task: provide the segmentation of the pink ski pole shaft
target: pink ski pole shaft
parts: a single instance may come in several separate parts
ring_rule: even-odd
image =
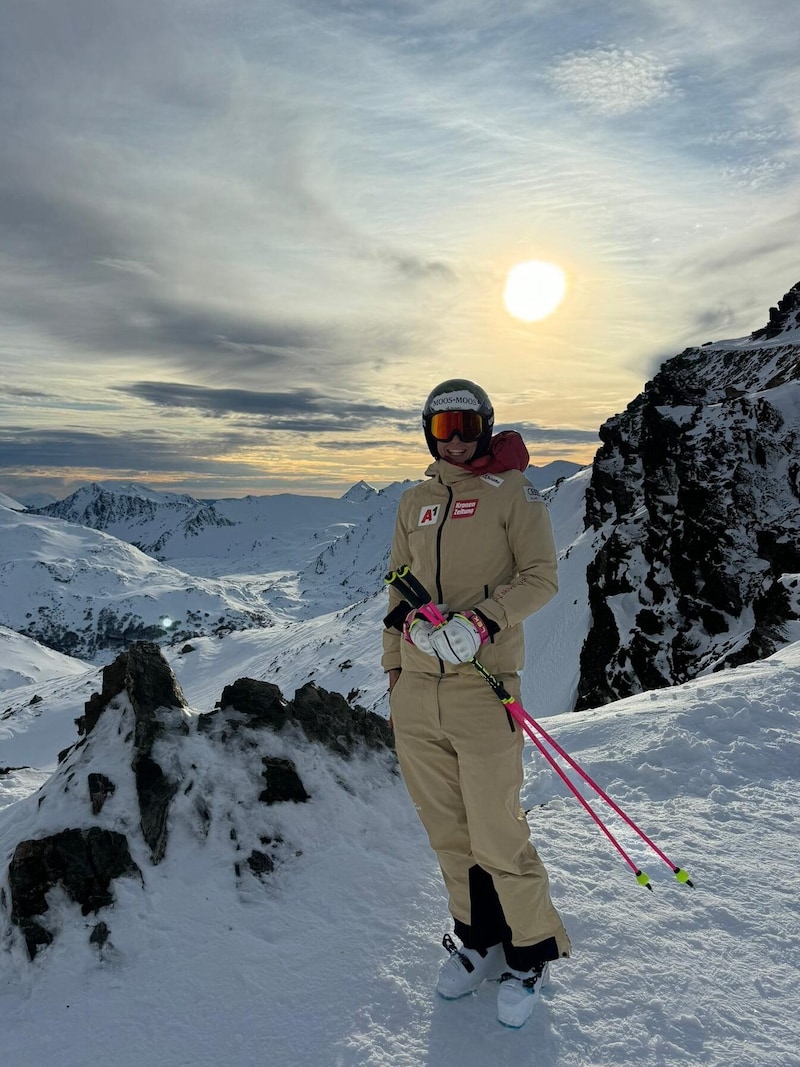
[[[515,701],[505,702],[509,711],[517,721],[520,726],[561,779],[633,871],[639,883],[652,891],[649,876],[638,867],[618,841],[610,830],[593,809],[574,783],[558,764],[553,756],[535,734],[523,716],[519,714],[520,705]]]
[[[692,883],[687,873],[672,861],[633,820],[561,745],[518,703],[514,702],[517,708],[530,726],[537,731],[541,736],[567,763],[623,820],[669,867],[679,881],[692,887]]]
[[[543,756],[634,872],[638,882],[652,891],[649,876],[638,867],[603,821],[597,814],[577,787],[559,765],[553,756],[535,734],[532,728],[533,722],[519,703],[508,696],[505,700],[496,688],[498,695],[523,730],[532,741]],[[420,613],[434,625],[441,626],[447,621],[435,604],[429,603],[420,607]],[[489,673],[473,658],[472,663],[485,678]],[[493,679],[495,686],[499,685],[497,679]]]

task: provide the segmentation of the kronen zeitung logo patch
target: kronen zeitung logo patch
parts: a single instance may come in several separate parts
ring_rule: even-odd
[[[478,505],[478,498],[472,499],[458,500],[453,504],[452,518],[455,519],[470,517],[474,515]]]

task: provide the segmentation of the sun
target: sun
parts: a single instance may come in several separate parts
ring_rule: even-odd
[[[544,261],[533,260],[517,264],[508,272],[503,298],[506,309],[513,316],[525,322],[534,322],[542,320],[552,314],[564,299],[567,289],[567,278],[565,272],[556,264]]]

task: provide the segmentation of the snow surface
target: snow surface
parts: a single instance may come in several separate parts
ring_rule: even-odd
[[[231,842],[218,833],[202,841],[191,831],[184,800],[173,811],[168,855],[157,868],[135,854],[146,880],[118,879],[114,909],[84,918],[65,900],[50,899],[66,926],[53,945],[29,965],[18,938],[5,938],[0,1004],[4,1062],[17,1067],[116,1065],[120,1067],[243,1067],[263,1063],[333,1067],[559,1065],[705,1064],[709,1067],[789,1067],[800,1064],[800,921],[796,884],[797,791],[800,774],[800,643],[768,660],[588,712],[550,717],[548,727],[675,862],[688,868],[697,886],[686,888],[615,819],[611,823],[624,845],[653,878],[655,893],[645,891],[535,751],[528,745],[523,801],[573,943],[574,957],[555,966],[534,1020],[516,1034],[495,1023],[493,985],[455,1004],[442,1001],[432,993],[448,918],[438,870],[402,784],[376,756],[342,762],[317,746],[275,739],[313,787],[309,804],[282,806],[280,830],[297,851],[265,882],[231,877]],[[29,833],[63,827],[76,802],[65,797],[49,816],[33,794],[0,812],[0,857]],[[236,784],[226,763],[207,760],[199,771],[237,808]],[[105,768],[118,783],[116,815],[122,826],[133,804],[130,766]],[[99,953],[88,944],[88,929],[105,916],[112,928],[112,944]],[[4,746],[12,761],[21,733]],[[73,689],[72,716],[82,710]]]
[[[98,630],[104,629],[124,642],[128,628],[150,628],[155,631],[212,629],[220,625],[264,625],[270,617],[258,590],[253,590],[248,583],[192,577],[174,567],[161,564],[129,544],[107,534],[55,518],[0,508],[0,623],[56,645],[69,634],[76,650],[92,652]]]
[[[26,686],[55,679],[63,680],[65,677],[85,675],[91,668],[89,664],[50,649],[4,626],[0,626],[0,692],[20,686]]]
[[[0,507],[4,507],[16,511],[25,511],[25,506],[14,499],[0,492]]]

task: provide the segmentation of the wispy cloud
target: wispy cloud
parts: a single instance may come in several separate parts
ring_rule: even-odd
[[[624,115],[664,99],[678,91],[671,83],[669,67],[650,53],[637,54],[628,50],[601,48],[569,55],[560,60],[551,70],[551,80],[556,90],[589,110],[605,116]]]

